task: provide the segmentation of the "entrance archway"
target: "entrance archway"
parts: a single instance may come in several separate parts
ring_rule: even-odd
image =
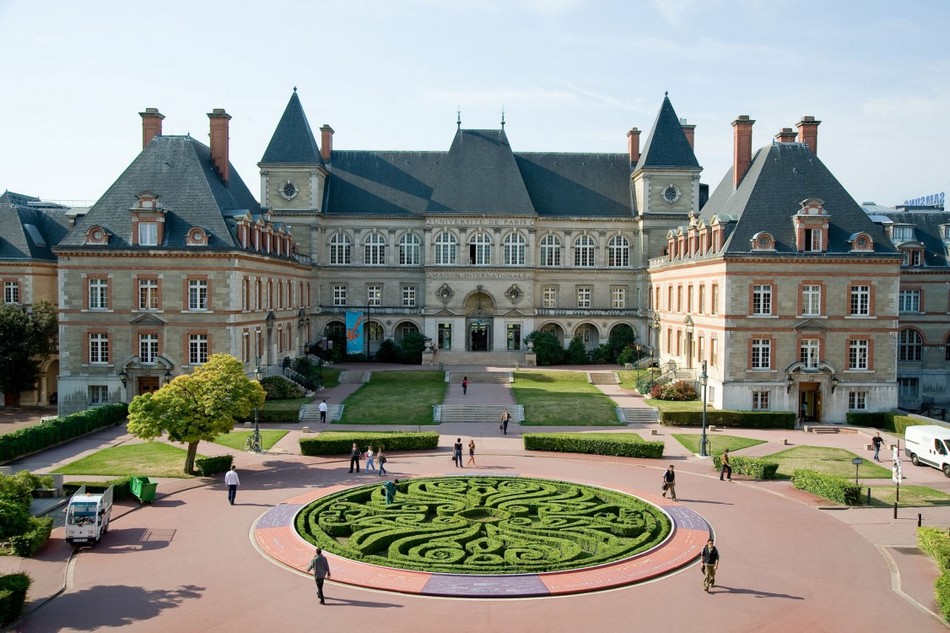
[[[492,324],[495,307],[493,299],[478,286],[478,290],[467,297],[464,303],[466,318],[466,350],[471,351],[487,352],[492,350]]]

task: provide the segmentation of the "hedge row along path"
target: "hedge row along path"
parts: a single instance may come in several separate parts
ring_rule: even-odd
[[[490,598],[558,595],[589,592],[639,583],[668,574],[692,562],[711,533],[710,525],[695,511],[657,496],[630,489],[616,488],[603,493],[613,498],[631,494],[662,511],[672,525],[672,531],[656,548],[609,563],[568,570],[513,575],[440,573],[381,566],[328,553],[335,580],[367,588],[422,595]],[[276,563],[295,570],[305,571],[313,554],[313,545],[298,534],[295,527],[295,519],[306,507],[323,499],[329,507],[341,503],[339,495],[362,493],[368,488],[378,489],[379,485],[354,489],[350,486],[336,486],[303,494],[289,499],[265,512],[254,526],[253,537],[261,551]],[[497,477],[461,475],[456,488],[460,489],[465,481],[486,481]],[[528,479],[523,486],[541,490],[555,482]],[[437,480],[429,479],[432,475],[413,482],[451,481],[453,477],[441,477]],[[517,475],[505,475],[510,480]]]

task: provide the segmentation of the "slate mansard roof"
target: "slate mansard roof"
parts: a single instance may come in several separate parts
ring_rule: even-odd
[[[65,213],[68,209],[60,205],[43,202],[37,198],[7,191],[0,195],[0,260],[40,260],[57,261],[52,249],[69,232],[69,222]]]
[[[276,128],[273,136],[260,162],[268,164],[292,164],[325,166],[313,134],[295,89]]]
[[[896,211],[892,209],[884,215],[896,224],[909,224],[914,226],[914,239],[922,244],[924,248],[924,267],[950,267],[950,239],[947,232],[950,225],[950,212],[937,210],[927,211]]]
[[[829,216],[828,254],[843,254],[852,251],[848,239],[857,232],[866,232],[874,240],[874,253],[897,253],[879,225],[875,224],[826,167],[804,143],[782,143],[776,142],[757,151],[745,176],[734,190],[732,168],[725,176],[702,209],[700,216],[707,223],[715,216],[733,216],[737,219],[725,243],[724,253],[746,253],[751,251],[751,240],[756,233],[767,232],[775,239],[775,252],[790,254],[797,253],[794,225],[791,219],[801,208],[801,202],[812,197],[823,201],[823,207]]]
[[[244,209],[256,217],[263,211],[232,165],[228,184],[223,183],[212,164],[210,149],[190,136],[156,136],[78,223],[74,230],[60,243],[61,247],[85,246],[86,231],[93,226],[101,226],[111,234],[107,249],[148,248],[152,247],[131,245],[132,215],[130,211],[141,192],[150,192],[158,196],[158,202],[165,210],[164,242],[158,248],[184,249],[186,234],[192,227],[201,227],[209,236],[208,247],[188,247],[189,250],[227,250],[240,248],[234,230],[227,218]]]

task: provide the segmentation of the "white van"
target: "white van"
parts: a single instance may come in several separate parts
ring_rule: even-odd
[[[946,476],[950,478],[950,428],[938,425],[918,425],[907,427],[905,431],[905,454],[915,466],[925,464],[942,470]]]

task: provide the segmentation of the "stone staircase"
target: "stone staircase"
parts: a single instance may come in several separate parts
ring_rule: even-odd
[[[625,407],[618,409],[621,421],[628,424],[651,424],[659,422],[657,411],[650,407]]]
[[[356,384],[369,382],[372,372],[352,371],[348,370],[340,373],[338,380],[339,383]]]
[[[503,371],[497,372],[464,372],[452,371],[446,373],[446,382],[453,384],[460,384],[464,377],[468,378],[469,383],[509,384],[513,378],[511,373]]]
[[[619,384],[620,380],[615,372],[588,372],[587,375],[589,383],[597,385],[598,384]]]
[[[524,419],[524,408],[520,405],[437,405],[434,409],[434,421],[442,423],[467,423],[472,422],[477,423],[486,422],[499,424],[502,412],[507,408],[511,416],[510,424],[521,423]]]
[[[298,418],[300,423],[306,425],[320,426],[319,403],[313,403],[302,406],[299,411]],[[339,420],[342,416],[345,405],[339,404],[328,404],[327,419],[327,423]]]

